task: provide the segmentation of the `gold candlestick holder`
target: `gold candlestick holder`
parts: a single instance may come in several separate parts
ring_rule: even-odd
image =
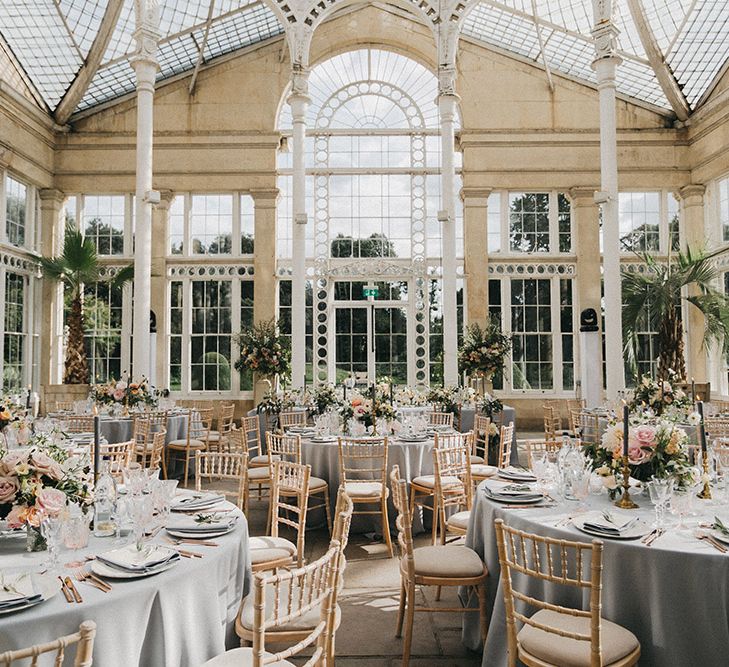
[[[709,458],[708,451],[702,451],[702,464],[704,481],[702,490],[698,493],[698,497],[702,499],[711,499],[712,497],[709,480]]]
[[[629,488],[630,470],[627,456],[623,456],[623,492],[620,498],[615,503],[616,506],[622,509],[634,509],[639,506],[630,498]]]

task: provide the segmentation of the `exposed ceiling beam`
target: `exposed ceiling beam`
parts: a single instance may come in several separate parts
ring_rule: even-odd
[[[545,48],[546,44],[543,38],[541,27],[537,20],[537,9],[536,0],[531,0],[532,13],[534,17],[534,23],[541,57],[545,70],[550,93],[554,93],[554,86],[551,69],[546,56]]]
[[[688,102],[669,67],[649,25],[641,0],[626,0],[632,17],[650,64],[663,91],[670,105],[679,120],[684,121],[689,118],[691,111]]]
[[[188,90],[188,94],[192,95],[194,91],[199,70],[204,58],[204,51],[206,47],[209,33],[212,22],[215,5],[215,0],[210,0],[205,28],[202,41],[199,47],[198,55],[195,67],[193,71]]]
[[[73,113],[76,107],[82,98],[98,69],[118,21],[123,5],[125,0],[109,0],[107,7],[95,38],[91,46],[87,57],[70,86],[57,106],[54,115],[55,121],[60,125],[65,125]]]

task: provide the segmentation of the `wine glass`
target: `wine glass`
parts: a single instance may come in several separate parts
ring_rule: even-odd
[[[43,514],[40,523],[40,530],[42,535],[46,542],[48,549],[48,556],[47,569],[52,572],[58,568],[59,562],[59,549],[64,523],[60,515],[54,516]]]
[[[150,495],[131,496],[128,500],[128,505],[129,511],[132,521],[135,542],[138,551],[143,550],[146,529],[150,521],[152,513],[153,505],[152,500]]]
[[[64,543],[67,548],[76,551],[86,548],[88,545],[90,533],[90,518],[79,511],[79,512],[70,516],[64,524]],[[83,560],[77,559],[65,564],[65,567],[73,569],[83,566]]]
[[[580,467],[575,467],[567,471],[571,485],[571,491],[572,495],[578,502],[577,510],[581,512],[587,510],[586,500],[590,492],[590,483],[592,472],[590,465],[585,465]]]
[[[679,517],[679,523],[676,530],[685,530],[687,527],[684,522],[685,517],[689,515],[691,509],[693,492],[691,488],[683,487],[674,487],[672,491],[670,503],[671,507],[671,512]]]
[[[646,483],[651,501],[655,505],[656,518],[655,527],[662,530],[665,526],[665,513],[667,505],[671,497],[675,481],[671,478],[659,478],[655,477]]]
[[[127,493],[133,496],[137,496],[142,494],[147,483],[148,479],[145,469],[137,462],[132,462],[126,467],[122,471],[125,486]]]

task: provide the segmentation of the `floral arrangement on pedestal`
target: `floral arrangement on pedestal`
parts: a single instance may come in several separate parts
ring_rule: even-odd
[[[50,443],[45,436],[40,436],[36,443],[27,450],[0,451],[0,517],[5,518],[10,529],[26,527],[28,531],[28,542],[44,548],[38,530],[44,516],[56,517],[69,504],[77,504],[86,508],[91,502],[91,487],[92,477],[87,460]]]
[[[645,482],[653,477],[674,477],[678,486],[687,486],[693,482],[693,470],[688,455],[688,433],[674,421],[653,416],[649,413],[640,413],[631,417],[628,434],[628,459],[631,477]],[[582,448],[583,453],[592,459],[594,471],[600,475],[611,497],[615,497],[619,491],[622,481],[623,431],[623,422],[612,419],[602,437],[600,443],[585,443]],[[701,423],[698,413],[691,413],[688,419],[690,425],[696,426]]]
[[[430,388],[426,396],[428,403],[437,404],[443,412],[451,412],[457,417],[459,412],[460,400],[460,387],[446,386],[444,387],[436,387]]]
[[[488,444],[489,460],[495,459],[498,455],[498,450],[500,442],[500,434],[499,429],[494,422],[494,415],[503,411],[503,404],[499,399],[488,393],[486,393],[475,402],[477,412],[490,418],[491,422],[489,426],[488,437]]]
[[[281,335],[278,323],[274,318],[243,328],[236,338],[240,348],[240,356],[236,361],[234,365],[238,371],[249,370],[265,378],[275,378],[278,374],[279,378],[289,378],[291,371],[291,354],[289,341],[286,336]]]
[[[667,379],[655,380],[648,376],[643,376],[633,393],[633,397],[628,405],[631,411],[649,408],[655,415],[661,415],[665,412],[680,412],[684,417],[693,407],[691,398],[681,389],[673,386],[677,375],[670,370]]]
[[[1,431],[12,422],[19,420],[22,412],[21,407],[17,402],[6,396],[0,397],[0,431]]]
[[[458,353],[459,371],[471,375],[489,378],[495,373],[503,369],[506,357],[512,346],[512,338],[502,332],[500,324],[492,320],[485,328],[476,323],[471,324],[467,326],[463,342]]]
[[[107,383],[92,385],[90,392],[90,398],[97,405],[115,406],[120,405],[127,409],[142,406],[157,406],[159,393],[150,387],[147,379],[143,377],[139,381],[129,380],[124,373],[119,380],[110,379]]]

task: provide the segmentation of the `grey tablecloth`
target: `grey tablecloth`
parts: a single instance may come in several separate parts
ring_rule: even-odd
[[[430,475],[434,473],[432,453],[435,441],[431,439],[424,442],[408,443],[391,438],[388,442],[388,471],[395,465],[399,465],[401,477],[409,481],[420,475]],[[330,501],[333,509],[340,482],[337,441],[329,443],[320,443],[302,439],[302,463],[312,465],[312,475],[327,480],[329,484]],[[381,519],[374,515],[354,515],[351,531],[362,533],[367,532],[381,532]],[[413,532],[418,533],[424,530],[422,518],[419,512],[415,512],[413,524]],[[394,533],[396,513],[391,499],[388,504],[388,516],[391,528]],[[371,509],[377,509],[374,504]],[[428,520],[431,513],[427,513]]]
[[[515,408],[504,404],[502,413],[495,416],[495,420],[501,419],[501,423],[507,427],[512,421],[515,426],[512,445],[512,462],[516,463],[515,454],[517,446],[516,412]],[[460,432],[466,432],[471,431],[474,425],[476,412],[474,407],[470,406],[464,406],[461,410]]]
[[[127,418],[108,418],[102,417],[100,424],[101,434],[110,444],[124,442],[131,440],[133,436],[133,420],[131,417]],[[187,434],[187,414],[169,415],[167,422],[167,431],[166,442],[185,438]]]
[[[0,616],[0,652],[49,641],[61,635],[74,633],[83,620],[93,620],[97,625],[93,662],[97,667],[197,667],[210,658],[238,645],[234,630],[235,617],[242,597],[250,592],[251,576],[247,522],[242,515],[234,532],[216,539],[217,548],[190,548],[205,555],[200,559],[183,558],[172,569],[149,578],[113,581],[113,590],[106,594],[88,585],[76,584],[84,600],[82,604],[68,604],[60,593],[50,600],[26,611]],[[19,567],[38,570],[47,556],[46,552],[24,555],[24,539],[10,538],[0,541],[0,570]],[[111,538],[92,538],[86,553],[96,553],[114,548]],[[77,558],[77,553],[61,550],[61,563]]]
[[[729,652],[729,556],[694,538],[690,531],[682,534],[670,531],[648,548],[638,541],[604,540],[603,617],[629,629],[638,637],[642,647],[640,664],[664,667],[684,667],[691,665],[718,667],[726,665]],[[503,594],[493,521],[498,518],[519,529],[552,537],[588,542],[592,539],[572,526],[556,527],[556,521],[574,513],[575,503],[564,503],[549,509],[510,510],[486,499],[480,488],[476,493],[466,543],[484,560],[489,570],[488,607],[492,610],[482,664],[489,667],[498,667],[507,665],[507,643]],[[566,595],[563,587],[536,581],[537,586],[522,590],[537,597],[545,595],[550,601],[580,606],[588,603],[577,590]],[[478,650],[480,643],[476,614],[465,614],[463,640],[468,647]],[[641,508],[637,511],[650,523],[654,515],[648,499],[636,498]],[[612,507],[605,496],[589,498],[594,509]],[[701,507],[709,518],[717,511],[715,507]]]

